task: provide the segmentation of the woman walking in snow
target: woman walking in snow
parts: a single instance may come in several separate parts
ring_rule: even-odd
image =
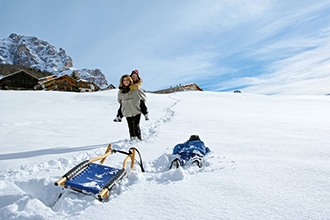
[[[129,129],[129,132],[131,140],[137,139],[142,140],[140,126],[141,110],[140,105],[141,101],[145,102],[146,100],[146,96],[144,92],[138,87],[132,86],[133,84],[133,79],[128,75],[123,75],[120,80],[120,82],[118,94],[118,102],[119,102],[121,106],[121,110],[122,114],[126,117]]]
[[[133,79],[133,83],[130,87],[130,88],[135,90],[136,89],[140,89],[142,84],[142,80],[139,75],[139,71],[137,70],[133,70],[131,73],[130,77]],[[149,117],[147,107],[144,101],[142,99],[140,102],[140,108],[142,113],[145,117],[145,120],[149,120]],[[121,122],[122,118],[124,117],[123,114],[121,110],[121,106],[120,106],[117,112],[117,114],[116,118],[112,121],[117,122]]]

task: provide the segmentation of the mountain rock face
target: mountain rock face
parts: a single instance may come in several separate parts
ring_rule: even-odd
[[[22,66],[39,69],[43,71],[47,71],[55,75],[61,76],[66,74],[71,75],[74,71],[77,76],[83,79],[94,83],[102,88],[106,87],[108,83],[104,75],[100,69],[93,69],[95,70],[87,69],[78,69],[73,67],[73,61],[71,57],[67,55],[64,49],[60,48],[59,47],[59,51],[53,46],[47,42],[34,37],[18,35],[13,33],[8,38],[0,39],[0,64],[9,64]]]

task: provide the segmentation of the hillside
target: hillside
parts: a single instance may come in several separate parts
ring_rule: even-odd
[[[185,92],[163,95],[147,93],[150,121],[141,121],[143,142],[128,142],[128,128],[125,120],[119,124],[113,122],[118,106],[116,99],[117,89],[95,93],[68,93],[36,91],[0,91],[0,103],[6,103],[0,106],[0,219],[172,219],[328,219],[330,215],[330,165],[329,161],[330,155],[330,119],[327,115],[330,104],[328,96],[266,96],[262,95],[207,92]],[[64,173],[82,161],[103,154],[109,142],[114,148],[125,150],[133,146],[140,150],[146,171],[142,173],[137,169],[114,190],[108,202],[100,203],[92,197],[67,191],[53,208],[48,207],[63,189],[53,185]],[[192,134],[198,134],[212,152],[205,159],[204,166],[200,169],[196,167],[167,170],[173,147],[178,143],[184,142]],[[122,166],[122,159],[119,154],[106,159],[106,164],[118,167]]]

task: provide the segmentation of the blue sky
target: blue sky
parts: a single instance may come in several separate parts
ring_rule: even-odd
[[[12,33],[29,36],[35,36],[50,43],[58,49],[62,47],[73,60],[74,67],[79,68],[101,69],[109,82],[117,86],[120,76],[138,68],[144,81],[143,88],[147,90],[157,90],[180,84],[195,82],[205,90],[218,91],[230,91],[238,88],[243,90],[271,94],[290,90],[295,91],[300,87],[326,86],[330,84],[330,77],[327,71],[330,65],[330,43],[330,0],[324,0],[252,0],[248,1],[234,0],[94,0],[23,0],[0,0],[0,38],[6,38]],[[325,89],[319,92],[325,93]]]

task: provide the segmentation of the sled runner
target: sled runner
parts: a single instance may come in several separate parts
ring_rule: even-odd
[[[127,164],[130,160],[131,164],[130,168],[134,170],[134,166],[136,153],[138,153],[140,158],[140,162],[136,162],[140,165],[142,172],[144,172],[141,156],[139,152],[136,148],[130,148],[128,152],[121,151],[119,150],[111,149],[111,145],[110,143],[106,151],[103,155],[82,162],[73,168],[64,175],[55,183],[56,187],[60,185],[73,190],[81,193],[94,195],[96,197],[101,201],[108,198],[110,194],[111,189],[126,175],[126,170]],[[110,167],[103,165],[106,158],[111,154],[116,152],[121,153],[126,155],[124,160],[122,168],[118,168]],[[101,160],[99,164],[94,162],[99,161],[97,160]],[[59,194],[59,199],[61,196]]]

